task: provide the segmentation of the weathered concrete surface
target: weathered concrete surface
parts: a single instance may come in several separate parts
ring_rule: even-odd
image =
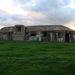
[[[12,40],[25,40],[25,27],[22,25],[17,25],[15,26],[14,26],[12,38]],[[18,26],[19,28],[17,31]],[[20,28],[21,28],[21,29],[20,30]]]

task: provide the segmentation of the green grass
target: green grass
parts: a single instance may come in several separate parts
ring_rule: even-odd
[[[0,40],[0,75],[75,75],[75,43],[73,42],[69,43],[63,42],[50,42],[40,41],[42,42],[35,41],[31,42],[33,41],[4,41]]]

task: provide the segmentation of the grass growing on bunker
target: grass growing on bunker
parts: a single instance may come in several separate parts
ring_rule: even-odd
[[[0,40],[0,75],[75,75],[75,43],[58,42],[52,42],[40,41],[42,42],[34,41],[6,41]]]

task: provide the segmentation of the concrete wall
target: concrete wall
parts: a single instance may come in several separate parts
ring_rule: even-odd
[[[27,33],[26,38],[26,40],[30,40],[28,39],[32,37],[31,34],[34,33],[35,33],[35,37],[37,38],[37,41],[54,41],[65,42],[65,31],[45,31],[37,32],[39,31],[35,32],[36,31],[32,32],[25,32]],[[59,35],[60,32],[60,37]]]

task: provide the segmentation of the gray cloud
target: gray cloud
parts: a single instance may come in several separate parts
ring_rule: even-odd
[[[34,1],[32,0],[14,0],[14,5],[17,6],[21,6],[21,5],[26,7],[27,3],[32,3]]]
[[[75,10],[67,7],[66,8],[62,8],[58,10],[56,10],[53,12],[44,13],[44,14],[46,17],[46,18],[50,23],[55,24],[65,24],[72,21],[74,18],[75,20],[74,12],[75,14]]]
[[[74,16],[75,10],[75,9],[68,7],[68,6],[71,2],[71,0],[37,0],[35,5],[30,7],[30,9],[28,6],[28,10],[30,10],[30,12],[38,12],[44,15],[46,17],[40,18],[35,18],[33,17],[35,21],[39,23],[39,21],[41,25],[41,21],[43,25],[43,23],[56,24],[65,24],[71,22],[74,18],[75,20],[75,14]],[[25,10],[27,8],[25,7],[21,7]],[[28,0],[29,3],[30,0]],[[21,0],[19,0],[17,0],[19,1]],[[27,2],[27,0],[25,1]],[[29,16],[31,16],[30,14]],[[23,1],[25,0],[22,0]],[[24,5],[24,2],[23,3]]]
[[[26,19],[26,16],[18,14],[14,14],[10,16],[10,19],[17,21],[23,20]]]
[[[69,5],[71,2],[71,0],[62,0],[63,5]]]
[[[3,21],[7,20],[10,16],[9,15],[9,14],[2,10],[0,10],[0,20]]]
[[[58,8],[60,8],[63,4],[58,0],[38,0],[35,6],[32,7],[32,10],[37,12],[41,12],[46,11],[44,12]]]
[[[11,15],[7,13],[4,11],[0,10],[0,21],[4,21],[5,23],[9,25],[12,24],[10,25],[19,23],[29,25],[33,24],[31,25],[42,24],[66,24],[70,22],[75,19],[75,9],[68,7],[71,2],[71,0],[36,0],[36,1],[35,5],[31,6],[32,5],[26,5],[28,2],[32,4],[33,0],[14,0],[16,5],[18,4],[24,11],[28,12],[27,16],[23,15],[15,14]],[[2,23],[2,24],[6,25],[3,23]],[[9,21],[9,24],[8,23]]]
[[[28,2],[33,1],[31,0],[14,0],[14,2],[21,4],[26,4]]]
[[[9,19],[16,20],[16,21],[19,20],[25,19],[27,18],[23,15],[19,14],[14,14],[12,15],[7,13],[3,10],[0,10],[0,20],[5,21]]]
[[[29,19],[27,16],[19,14],[14,14],[12,15],[7,13],[3,10],[0,10],[0,25],[7,26],[11,26],[11,25],[23,23],[24,25],[23,21],[26,22],[24,21]]]

